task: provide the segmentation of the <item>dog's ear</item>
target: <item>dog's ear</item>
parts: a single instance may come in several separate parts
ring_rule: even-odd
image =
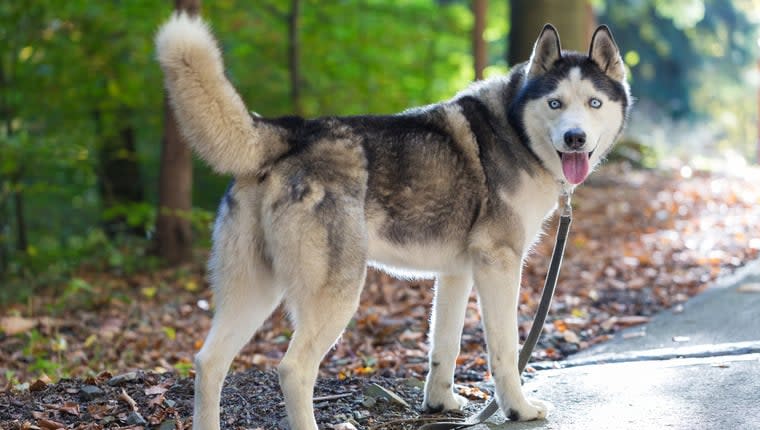
[[[592,37],[588,55],[590,59],[594,61],[607,75],[616,80],[621,81],[625,80],[626,72],[618,47],[613,37],[609,28],[605,25],[601,25],[595,31]]]
[[[542,74],[549,70],[553,63],[561,57],[561,48],[559,36],[555,27],[550,24],[545,24],[534,46],[529,62],[527,74],[529,79]]]

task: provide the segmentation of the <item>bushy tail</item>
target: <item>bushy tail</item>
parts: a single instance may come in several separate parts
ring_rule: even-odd
[[[282,129],[250,115],[242,100],[224,74],[224,68],[220,50],[207,25],[199,17],[191,17],[183,13],[175,13],[158,31],[156,38],[157,57],[165,76],[165,85],[180,131],[194,150],[218,172],[236,175],[243,175],[257,172],[269,161],[273,160],[287,150],[287,143]]]

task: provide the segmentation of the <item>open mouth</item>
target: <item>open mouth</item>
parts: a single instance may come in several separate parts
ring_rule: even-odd
[[[589,152],[565,152],[557,151],[561,161],[563,173],[568,182],[575,185],[582,183],[585,180],[589,173],[590,167],[590,158],[594,151],[593,150]]]

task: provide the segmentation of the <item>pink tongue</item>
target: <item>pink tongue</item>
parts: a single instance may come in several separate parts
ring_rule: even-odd
[[[582,152],[577,152],[573,153],[562,153],[561,157],[563,173],[568,181],[573,184],[578,184],[584,181],[589,172],[589,160],[588,153]]]

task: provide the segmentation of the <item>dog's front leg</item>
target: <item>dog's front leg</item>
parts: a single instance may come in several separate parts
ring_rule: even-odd
[[[436,280],[435,296],[431,319],[429,372],[426,380],[423,407],[427,412],[439,412],[445,410],[461,410],[466,403],[466,399],[456,394],[452,390],[453,380],[457,356],[460,350],[461,335],[463,327],[469,294],[471,290],[472,282],[471,274],[457,276],[449,275],[439,275]]]
[[[520,376],[517,369],[518,350],[517,308],[521,275],[522,260],[521,255],[506,247],[480,254],[475,259],[475,279],[485,332],[490,367],[500,408],[510,420],[525,421],[545,418],[548,407],[543,402],[526,398],[522,390]]]

